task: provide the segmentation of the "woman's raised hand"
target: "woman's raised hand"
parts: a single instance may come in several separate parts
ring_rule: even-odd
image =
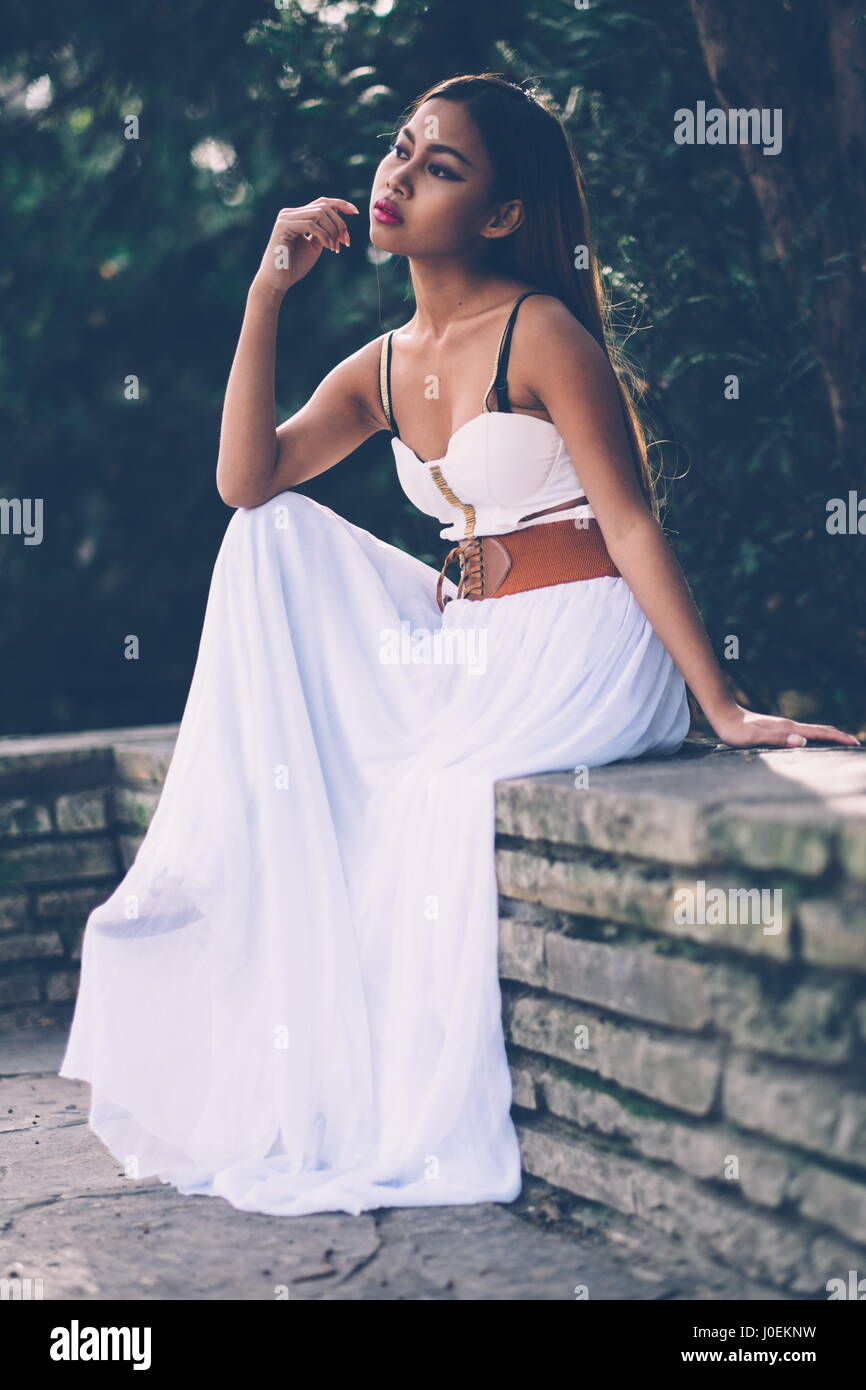
[[[340,245],[350,245],[348,230],[341,214],[357,214],[360,210],[348,200],[321,196],[305,206],[280,210],[254,282],[284,293],[306,275],[318,259],[323,248],[327,247],[338,254]]]

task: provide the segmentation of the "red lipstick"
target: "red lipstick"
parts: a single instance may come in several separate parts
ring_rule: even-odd
[[[376,221],[380,222],[387,225],[397,225],[402,223],[403,219],[392,201],[386,198],[376,200],[373,209],[373,215]]]

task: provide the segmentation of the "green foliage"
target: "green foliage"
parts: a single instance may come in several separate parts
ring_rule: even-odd
[[[160,722],[179,718],[194,663],[211,568],[228,516],[214,482],[222,400],[248,288],[278,209],[327,192],[365,205],[385,134],[415,93],[442,77],[484,69],[537,78],[565,115],[587,180],[595,236],[629,354],[647,383],[655,462],[669,480],[666,523],[718,653],[728,632],[741,638],[736,683],[754,707],[770,710],[797,691],[806,715],[856,727],[861,719],[866,620],[854,607],[856,537],[825,535],[825,501],[853,486],[835,460],[825,394],[798,305],[792,302],[735,148],[675,146],[672,112],[712,96],[687,0],[632,0],[580,10],[559,0],[450,0],[268,6],[231,0],[114,8],[83,0],[60,8],[9,6],[0,46],[0,224],[7,249],[0,267],[4,303],[0,366],[3,433],[0,495],[44,498],[45,537],[38,547],[0,536],[4,593],[0,640],[12,678],[3,683],[0,728],[8,733]],[[333,364],[412,313],[404,264],[375,264],[357,233],[350,250],[323,260],[283,305],[277,365],[278,418],[296,411]],[[436,523],[415,513],[396,485],[387,437],[383,433],[304,489],[354,522],[436,564],[445,550]],[[740,379],[740,400],[724,400],[724,378],[734,372]],[[139,635],[141,660],[124,660],[124,638]],[[141,382],[140,400],[124,398],[130,373]],[[139,119],[139,139],[124,138],[129,116]]]

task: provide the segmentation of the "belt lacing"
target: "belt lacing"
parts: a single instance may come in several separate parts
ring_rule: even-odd
[[[460,562],[460,576],[456,597],[461,599],[468,593],[483,592],[484,578],[483,537],[478,536],[462,540],[449,551],[444,560],[439,575],[436,591],[437,604],[442,612],[445,603],[450,602],[453,596],[446,596],[443,602],[442,591],[446,569],[456,558]]]

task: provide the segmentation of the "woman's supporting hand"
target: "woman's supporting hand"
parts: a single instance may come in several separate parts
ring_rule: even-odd
[[[350,244],[349,234],[342,214],[358,214],[358,207],[343,198],[320,197],[305,206],[280,210],[254,282],[270,290],[284,293],[308,273],[326,246],[338,255],[340,246]]]
[[[760,714],[748,710],[733,701],[729,709],[709,720],[718,737],[725,743],[734,747],[747,747],[759,745],[768,745],[784,747],[800,747],[813,740],[860,746],[860,742],[854,735],[846,733],[833,726],[798,722],[787,718]]]

